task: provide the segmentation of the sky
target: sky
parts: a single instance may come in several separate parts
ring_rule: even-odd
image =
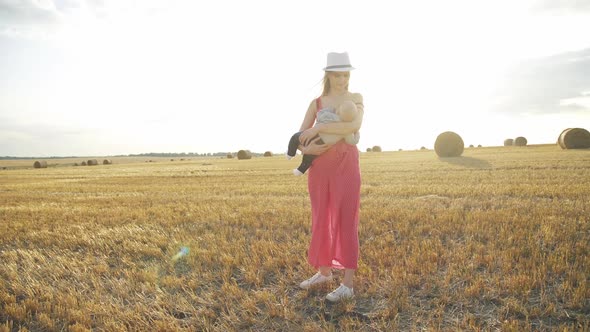
[[[241,149],[285,153],[290,136],[298,130],[310,102],[320,94],[327,52],[348,52],[355,70],[351,72],[350,91],[363,94],[365,109],[359,150],[378,145],[384,150],[432,148],[437,135],[448,130],[457,132],[467,145],[498,146],[506,139],[524,135],[530,144],[554,143],[563,128],[590,126],[590,0],[513,0],[319,1],[223,0],[213,1],[145,0],[0,0],[0,156],[101,156],[158,152],[234,152]]]

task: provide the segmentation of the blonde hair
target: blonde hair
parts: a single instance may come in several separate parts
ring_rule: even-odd
[[[330,91],[330,84],[328,76],[330,72],[329,71],[325,71],[325,74],[323,78],[323,91],[321,95],[322,96],[327,96]],[[346,90],[347,92],[348,90],[348,83],[345,88]],[[349,73],[349,78],[350,76],[350,71]]]

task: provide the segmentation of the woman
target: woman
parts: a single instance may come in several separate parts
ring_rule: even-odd
[[[324,79],[324,88],[322,96],[312,101],[307,111],[300,130],[304,131],[300,137],[303,154],[318,155],[309,170],[308,185],[312,210],[312,236],[308,252],[308,262],[319,271],[313,276],[300,284],[301,288],[306,289],[332,280],[332,268],[344,269],[344,277],[340,286],[325,298],[333,302],[354,296],[353,279],[358,262],[358,227],[360,200],[360,179],[359,153],[356,145],[351,145],[341,141],[333,145],[315,144],[320,138],[313,138],[320,133],[345,135],[358,132],[361,126],[364,113],[362,95],[348,91],[349,78],[352,67],[347,53],[328,53]],[[317,112],[323,108],[334,108],[348,100],[355,102],[359,113],[353,122],[339,122],[314,125]]]

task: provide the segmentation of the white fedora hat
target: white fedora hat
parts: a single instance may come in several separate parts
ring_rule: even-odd
[[[338,72],[349,71],[355,69],[355,68],[351,66],[349,56],[347,52],[340,53],[330,52],[327,56],[327,65],[324,69],[324,71],[334,71]]]

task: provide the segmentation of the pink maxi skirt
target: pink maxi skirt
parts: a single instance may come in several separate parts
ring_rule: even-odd
[[[317,269],[321,266],[326,266],[339,269],[357,269],[359,253],[358,229],[360,200],[360,191],[361,181],[358,150],[356,145],[350,145],[340,141],[314,160],[308,174],[308,189],[310,197],[312,210],[312,232],[308,255],[308,262]]]

